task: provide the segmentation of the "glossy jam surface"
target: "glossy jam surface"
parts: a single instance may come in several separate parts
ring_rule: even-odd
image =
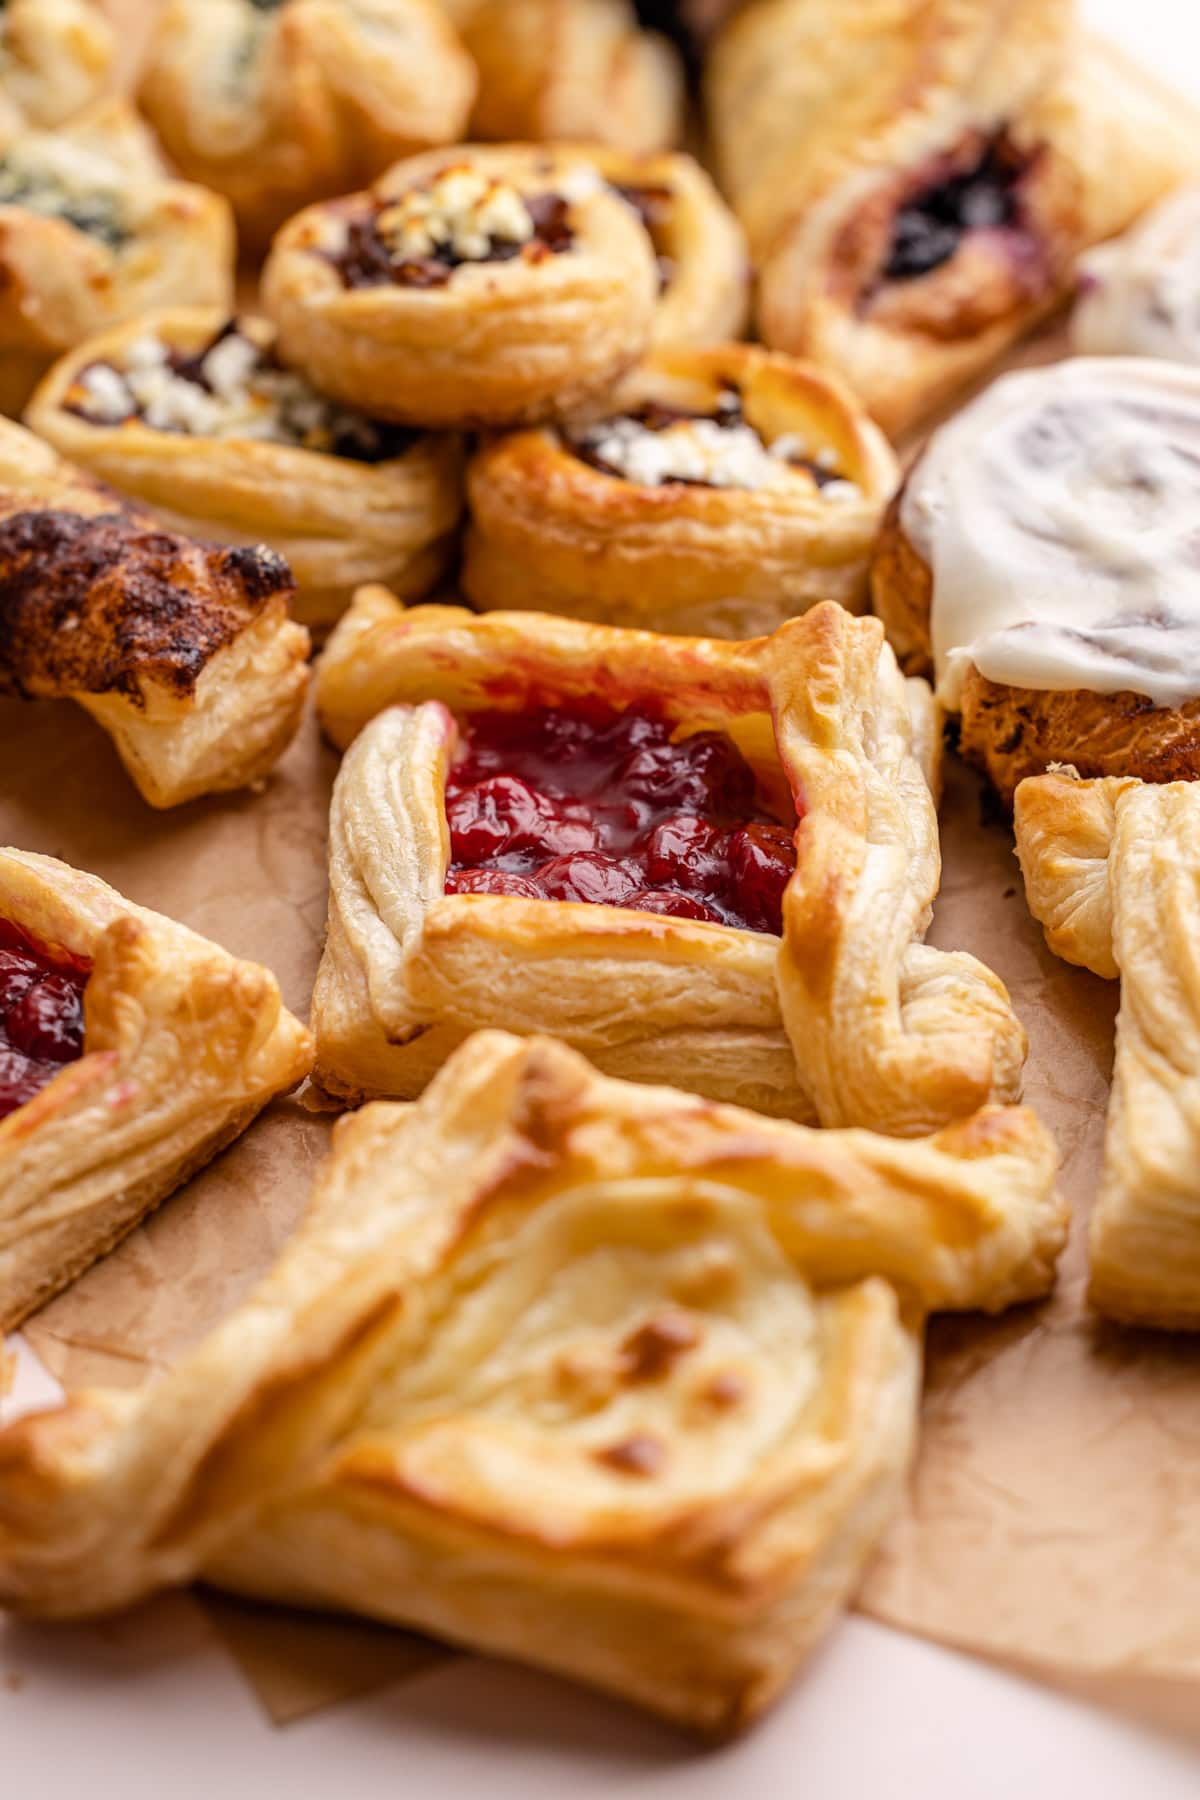
[[[897,212],[884,274],[887,280],[903,280],[926,275],[951,259],[968,232],[983,230],[1016,230],[1022,226],[1020,183],[1030,164],[1002,133],[986,142],[964,168],[951,162],[944,168],[932,170],[930,180],[907,199]]]
[[[526,714],[476,713],[463,727],[463,746],[447,780],[446,801],[452,848],[447,893],[494,893],[610,905],[780,934],[782,893],[795,866],[792,830],[756,807],[754,774],[735,744],[721,732],[703,731],[673,742],[670,723],[635,708],[620,714],[545,709]]]
[[[0,918],[0,1119],[5,1117],[34,1097],[64,1065],[80,1058],[83,1052],[83,994],[90,972],[90,964],[54,956],[16,925]]]

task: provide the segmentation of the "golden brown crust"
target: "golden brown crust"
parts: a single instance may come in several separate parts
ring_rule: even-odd
[[[896,465],[886,442],[842,386],[815,368],[750,346],[729,345],[697,351],[658,351],[629,377],[604,412],[617,417],[650,403],[710,413],[724,394],[736,393],[746,422],[767,445],[789,437],[800,455],[831,460],[833,469],[813,475],[798,469],[785,485],[760,488],[710,486],[672,481],[650,486],[592,467],[560,431],[546,427],[499,438],[476,453],[467,476],[471,517],[463,574],[464,591],[475,605],[487,609],[523,606],[617,625],[741,639],[768,633],[820,600],[835,599],[856,613],[865,607],[868,556],[882,507],[896,483]],[[830,472],[855,489],[827,497],[821,484]]]
[[[370,1106],[340,1125],[299,1234],[255,1296],[177,1369],[135,1396],[95,1392],[0,1435],[0,1598],[21,1612],[58,1617],[102,1613],[164,1585],[203,1577],[262,1598],[354,1610],[567,1673],[711,1735],[741,1729],[772,1700],[843,1605],[893,1503],[915,1439],[921,1315],[929,1308],[1005,1305],[1046,1292],[1065,1231],[1051,1140],[1028,1112],[991,1110],[920,1143],[897,1144],[860,1132],[807,1132],[677,1093],[603,1080],[561,1044],[492,1032],[473,1037],[415,1107]]]
[[[930,627],[933,585],[932,569],[904,531],[900,517],[906,487],[901,485],[885,513],[874,548],[870,572],[871,603],[874,613],[883,621],[888,639],[903,669],[911,675],[929,676],[933,672]]]
[[[204,548],[160,528],[66,465],[44,444],[16,425],[0,424],[0,691],[29,698],[70,698],[85,706],[111,734],[131,775],[150,805],[168,806],[204,793],[240,787],[267,773],[295,732],[307,687],[308,634],[287,617],[292,578],[281,558],[262,547]]]
[[[100,98],[112,76],[115,46],[113,30],[91,0],[6,0],[0,25],[0,54],[3,58],[3,80],[0,84],[0,142],[26,130],[51,130],[62,125]]]
[[[134,1228],[149,1211],[244,1129],[270,1099],[299,1082],[312,1064],[310,1036],[283,1007],[275,979],[259,965],[242,962],[179,925],[127,902],[100,881],[51,858],[5,849],[0,850],[0,918],[19,926],[37,940],[93,964],[84,997],[84,1051],[32,1099],[0,1121],[0,1329],[11,1329]]]
[[[531,195],[557,191],[579,167],[577,156],[519,146],[459,146],[398,163],[366,193],[303,211],[278,234],[263,273],[263,306],[278,330],[281,355],[324,392],[389,420],[441,428],[513,424],[567,414],[606,389],[644,352],[652,334],[658,285],[655,262],[646,233],[624,202],[600,186],[568,202],[569,247],[561,254],[543,254],[536,242],[511,260],[464,262],[441,285],[413,286],[392,281],[347,288],[336,265],[350,231],[412,189],[426,187],[446,169],[470,168]]]
[[[552,1029],[611,1073],[638,1080],[684,1080],[693,1090],[779,1115],[914,1134],[1018,1090],[1026,1041],[1002,985],[974,959],[921,944],[940,873],[935,809],[913,739],[913,702],[875,623],[827,603],[751,644],[674,638],[524,613],[473,615],[449,606],[403,610],[379,590],[363,590],[333,635],[320,669],[317,698],[324,729],[349,752],[338,780],[331,817],[329,934],[313,1001],[320,1083],[341,1097],[415,1094],[470,1031],[494,1024],[526,1032]],[[801,817],[798,867],[785,900],[785,938],[613,907],[444,891],[449,852],[443,793],[459,713],[528,696],[652,704],[683,726],[727,730],[753,767],[768,809],[787,818],[790,794]],[[887,853],[866,855],[877,834]]]
[[[264,248],[274,230],[303,205],[362,186],[398,157],[460,137],[475,93],[476,77],[469,59],[433,0],[286,0],[275,10],[263,11],[247,0],[167,0],[142,78],[139,100],[182,173],[230,198],[245,242]]]
[[[169,528],[226,544],[267,544],[286,560],[298,588],[292,614],[309,627],[329,627],[360,584],[384,581],[405,600],[421,599],[441,579],[453,558],[462,502],[463,444],[452,434],[420,434],[400,456],[369,462],[246,437],[217,439],[152,428],[137,418],[105,426],[74,412],[77,375],[96,361],[121,366],[130,346],[150,333],[176,351],[193,354],[212,341],[227,317],[215,309],[188,308],[149,315],[86,342],[53,367],[25,412],[28,424],[70,460],[153,510]],[[274,334],[265,321],[242,318],[239,329],[269,352]]]

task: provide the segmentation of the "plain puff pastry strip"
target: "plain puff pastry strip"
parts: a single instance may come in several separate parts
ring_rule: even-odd
[[[768,344],[830,364],[849,380],[887,431],[900,433],[947,401],[1071,290],[1079,252],[1119,231],[1200,163],[1200,116],[1107,46],[1079,32],[1070,0],[889,0],[856,4],[850,28],[839,0],[757,0],[736,15],[711,51],[708,87],[719,163],[761,273],[759,322]]]
[[[139,1393],[95,1391],[0,1435],[0,1604],[48,1618],[96,1615],[196,1577],[273,1601],[355,1611],[574,1676],[708,1734],[737,1731],[772,1701],[846,1602],[894,1503],[916,1439],[923,1313],[944,1308],[998,1308],[1045,1293],[1064,1234],[1051,1139],[1029,1111],[990,1109],[915,1144],[783,1125],[677,1093],[605,1080],[559,1043],[484,1032],[463,1047],[417,1106],[373,1105],[341,1123],[300,1231],[256,1293],[182,1364]]]
[[[1015,794],[1016,837],[1030,909],[1044,927],[1049,947],[1066,960],[1121,983],[1113,1084],[1107,1120],[1101,1183],[1090,1223],[1091,1302],[1114,1319],[1143,1326],[1200,1329],[1200,970],[1200,785],[1186,781],[1158,785],[1118,778],[1079,780],[1063,773],[1025,780]]]
[[[275,977],[173,922],[125,900],[100,880],[48,857],[3,848],[0,852],[0,922],[87,968],[82,1057],[66,1063],[34,1096],[0,1119],[0,1330],[13,1328],[134,1229],[147,1213],[240,1134],[268,1102],[303,1079],[313,1060],[310,1036],[282,1006]]]
[[[274,332],[264,320],[233,319],[214,309],[187,308],[149,315],[87,341],[53,367],[26,410],[27,424],[74,463],[154,510],[169,528],[223,543],[265,543],[288,561],[298,590],[293,615],[313,628],[331,625],[363,581],[384,581],[404,599],[418,599],[435,586],[453,556],[462,506],[463,447],[460,438],[378,425],[364,414],[329,402],[274,358]]]
[[[467,598],[482,609],[520,605],[625,626],[740,639],[766,633],[820,600],[834,599],[856,612],[866,608],[869,554],[899,474],[888,444],[842,384],[815,367],[745,344],[695,350],[660,350],[637,368],[598,416],[565,429],[546,426],[495,438],[476,453],[467,474],[471,520],[462,579]]]
[[[516,146],[457,146],[398,163],[369,191],[305,210],[279,232],[263,272],[262,305],[277,327],[280,355],[324,393],[386,419],[441,428],[513,424],[562,415],[604,391],[648,348],[654,326],[660,277],[650,240],[636,213],[570,153]]]
[[[462,36],[479,72],[479,92],[471,122],[472,135],[487,139],[543,141],[575,139],[607,144],[636,154],[666,149],[678,140],[683,127],[683,85],[678,60],[665,38],[638,30],[634,9],[624,0],[479,0],[461,21]]]
[[[7,140],[22,131],[54,129],[100,98],[111,76],[115,48],[112,29],[91,0],[7,0],[0,12],[0,140]]]
[[[455,141],[465,127],[477,85],[472,63],[433,0],[222,0],[166,0],[141,82],[139,101],[182,173],[230,198],[244,239],[258,247],[298,207],[368,182],[394,159],[430,145]]]
[[[0,153],[0,410],[16,415],[51,361],[83,339],[155,307],[183,302],[229,308],[233,295],[234,237],[232,217],[224,200],[205,189],[170,178],[147,129],[123,101],[104,101],[64,127],[21,135]]]
[[[204,548],[135,513],[59,459],[50,447],[17,426],[0,420],[0,696],[74,699],[105,728],[144,799],[157,808],[245,786],[267,775],[296,732],[308,684],[308,633],[287,616],[292,580],[283,559],[262,548]]]
[[[329,932],[313,1001],[320,1083],[342,1097],[415,1095],[461,1040],[482,1026],[554,1031],[613,1075],[673,1082],[772,1114],[916,1135],[1018,1090],[1026,1040],[1001,982],[973,958],[922,944],[941,870],[935,808],[914,744],[913,708],[926,736],[928,689],[908,690],[877,624],[826,603],[766,639],[744,644],[671,638],[530,614],[474,615],[449,606],[403,610],[381,590],[363,590],[335,631],[320,668],[317,699],[325,731],[348,752],[336,785],[331,818]],[[480,709],[601,702],[620,710],[644,704],[684,729],[726,732],[747,759],[775,817],[789,822],[795,805],[798,867],[783,897],[784,936],[623,907],[491,893],[445,893],[450,851],[444,790],[461,718]]]

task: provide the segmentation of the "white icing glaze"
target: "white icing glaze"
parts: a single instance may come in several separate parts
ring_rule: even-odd
[[[1128,234],[1097,249],[1081,263],[1081,295],[1070,324],[1073,348],[1088,354],[1127,354],[1200,364],[1200,187],[1190,187],[1174,193]]]
[[[970,663],[991,680],[1038,690],[1137,691],[1167,708],[1200,696],[1200,371],[1147,359],[1078,359],[1003,378],[935,436],[911,475],[900,510],[903,531],[933,570],[931,634],[940,699],[952,709],[958,706],[963,672]]]

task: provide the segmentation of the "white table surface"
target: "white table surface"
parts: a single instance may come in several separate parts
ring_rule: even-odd
[[[175,1598],[142,1616],[92,1629],[36,1629],[0,1622],[0,1794],[36,1793],[39,1800],[259,1800],[273,1790],[291,1800],[368,1800],[387,1794],[414,1800],[557,1800],[611,1795],[631,1800],[861,1800],[964,1800],[1076,1800],[1198,1800],[1200,1756],[1185,1744],[981,1664],[857,1618],[845,1620],[781,1705],[744,1742],[720,1752],[692,1752],[676,1738],[599,1699],[524,1671],[466,1659],[446,1663],[397,1687],[277,1730],[269,1724],[232,1661],[187,1598]],[[1086,14],[1150,66],[1200,97],[1200,10],[1193,0],[1083,0]],[[42,1402],[54,1388],[26,1357],[18,1375],[17,1403]]]

